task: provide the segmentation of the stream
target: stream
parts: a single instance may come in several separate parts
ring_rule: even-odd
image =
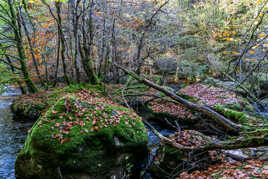
[[[10,110],[10,106],[12,103],[12,101],[15,96],[20,94],[20,91],[13,89],[8,89],[5,93],[0,96],[0,179],[12,179],[16,178],[14,175],[15,170],[14,167],[15,162],[18,152],[22,149],[24,141],[25,141],[27,134],[28,129],[30,129],[32,125],[32,123],[23,123],[12,120],[12,114]]]

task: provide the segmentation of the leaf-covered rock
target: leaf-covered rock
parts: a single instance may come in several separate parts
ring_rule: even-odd
[[[134,164],[137,156],[146,154],[147,150],[147,145],[148,139],[145,128],[139,116],[133,111],[108,100],[93,92],[89,91],[82,91],[74,95],[68,95],[58,100],[34,125],[26,141],[23,149],[20,153],[16,161],[16,175],[25,178],[58,178],[60,172],[62,175],[75,177],[80,176],[104,175],[121,167],[128,163]]]

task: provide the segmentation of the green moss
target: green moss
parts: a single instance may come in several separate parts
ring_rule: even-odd
[[[133,111],[118,105],[110,105],[100,102],[93,104],[78,100],[75,96],[67,95],[56,102],[34,125],[31,132],[27,138],[23,149],[19,156],[25,156],[29,160],[33,160],[38,164],[51,171],[59,165],[65,171],[80,171],[92,174],[99,174],[107,171],[117,166],[121,166],[117,162],[118,157],[124,153],[142,152],[143,155],[147,150],[146,146],[148,141],[148,137],[144,125],[139,117],[135,115]],[[67,133],[63,133],[65,126],[62,124],[65,122],[72,122],[72,127]],[[117,120],[116,126],[114,122],[110,124],[108,120],[113,121]],[[116,145],[115,138],[119,141],[120,145]],[[20,161],[17,161],[16,165],[19,165]],[[58,135],[63,138],[54,137]],[[99,121],[96,123],[96,118]],[[92,129],[95,129],[93,133]]]
[[[250,104],[249,104],[245,106],[245,110],[251,112],[255,112],[254,107]]]
[[[53,90],[47,91],[41,91],[37,93],[28,95],[24,95],[13,101],[13,103],[11,107],[13,113],[16,114],[15,119],[17,118],[21,120],[25,119],[26,120],[34,120],[34,121],[38,119],[42,113],[46,112],[50,106],[51,106],[61,97],[67,94],[74,93],[76,93],[84,89],[90,89],[95,92],[101,93],[103,88],[103,86],[99,85],[87,85],[82,84],[78,85],[73,85],[67,86],[64,88],[54,88]]]
[[[177,161],[182,160],[185,156],[182,151],[180,151],[173,147],[167,146],[165,146],[165,153],[166,153],[165,155],[165,159],[168,161],[173,161],[171,160],[175,161],[173,160]]]
[[[177,93],[177,95],[191,102],[197,102],[198,100],[196,97],[187,95],[182,93]]]
[[[257,120],[256,119],[256,118],[249,116],[244,112],[240,112],[221,106],[217,105],[213,108],[218,112],[224,114],[224,116],[228,118],[229,119],[239,122],[243,124],[246,124],[250,122],[251,121]]]
[[[69,93],[78,92],[84,89],[90,89],[96,92],[101,93],[103,89],[103,86],[102,85],[98,85],[82,84],[71,84],[73,85],[66,86],[63,90],[61,89],[56,89],[56,91],[61,92]]]

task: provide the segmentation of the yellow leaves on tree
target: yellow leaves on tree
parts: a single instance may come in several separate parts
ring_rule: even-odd
[[[218,40],[229,41],[234,41],[234,42],[238,41],[238,39],[234,37],[237,35],[237,31],[233,30],[226,30],[222,32],[217,34],[216,33],[212,33],[214,34],[212,35],[215,40],[218,39]]]
[[[234,41],[234,38],[227,37],[226,40],[229,41]]]
[[[259,5],[262,3],[262,0],[257,0],[256,4]]]
[[[240,55],[240,53],[236,51],[232,51],[232,54],[235,55]]]
[[[102,16],[102,12],[100,11],[95,11],[95,14],[98,16]]]
[[[265,34],[261,33],[260,35],[259,33],[259,38],[264,38],[265,36]]]

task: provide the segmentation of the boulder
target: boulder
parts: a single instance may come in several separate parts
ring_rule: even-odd
[[[156,61],[153,66],[158,72],[159,73],[163,73],[174,74],[176,73],[176,69],[177,65],[176,59],[170,58],[164,58],[166,59],[161,59]]]
[[[18,155],[15,165],[15,171],[17,178],[79,178],[104,178],[108,176],[120,175],[122,171],[122,166],[133,166],[139,156],[144,157],[147,153],[147,147],[148,137],[143,123],[140,117],[133,111],[110,101],[102,97],[97,96],[90,92],[85,93],[79,93],[75,95],[68,95],[61,98],[42,116],[37,120],[27,138],[22,151]]]
[[[209,78],[203,82],[206,84],[212,84],[219,87],[224,88],[228,90],[229,90],[239,93],[243,94],[244,92],[243,90],[238,87],[237,88],[237,83],[236,83],[232,81],[223,81],[213,78]]]

